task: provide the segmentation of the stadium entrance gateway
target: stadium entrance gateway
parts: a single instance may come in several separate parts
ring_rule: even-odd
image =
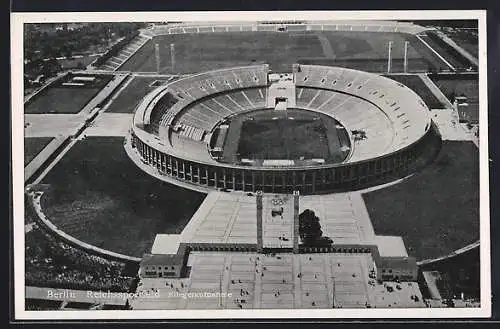
[[[150,253],[145,254],[140,264],[139,277],[144,278],[183,278],[189,276],[189,261],[191,252],[240,252],[262,254],[333,254],[362,254],[369,254],[373,262],[373,278],[386,281],[399,280],[415,281],[417,277],[417,265],[414,257],[408,257],[404,244],[399,237],[377,236],[373,239],[339,243],[335,241],[330,245],[304,245],[301,241],[299,231],[300,192],[296,191],[292,194],[265,194],[259,191],[254,195],[234,196],[225,192],[211,192],[181,234],[157,234]],[[227,220],[226,216],[221,216],[217,214],[230,204],[232,199],[250,206],[242,208],[235,213],[233,232],[227,232],[222,228],[222,236],[228,235],[228,239],[221,239],[216,227],[221,227],[221,220]],[[243,220],[246,234],[241,235],[237,228],[242,224],[235,224]],[[218,209],[215,213],[211,209]]]

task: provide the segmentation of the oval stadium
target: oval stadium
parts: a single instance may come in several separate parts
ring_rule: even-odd
[[[418,95],[406,86],[393,80],[370,73],[345,68],[295,64],[292,72],[271,73],[268,65],[232,68],[195,74],[158,88],[145,97],[135,112],[130,136],[126,144],[127,154],[144,170],[161,179],[182,186],[202,191],[217,189],[254,192],[258,190],[273,193],[289,193],[294,190],[307,194],[359,189],[406,176],[416,169],[419,162],[424,162],[430,148],[435,148],[439,135],[432,125],[429,109]]]
[[[125,23],[71,25],[64,37],[83,31],[129,32],[82,69],[66,70],[39,86],[38,68],[33,69],[32,93],[24,91],[25,179],[26,309],[147,309],[151,310],[284,309],[417,308],[480,307],[479,244],[479,112],[477,46],[477,28],[460,29],[432,22],[381,21],[326,21],[272,21]],[[35,39],[45,30],[59,37],[61,26],[32,25],[25,31]],[[98,292],[128,293],[127,298],[98,299]],[[34,48],[25,54],[37,54]]]

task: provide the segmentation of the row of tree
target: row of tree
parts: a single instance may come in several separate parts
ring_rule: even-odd
[[[87,54],[95,52],[102,52],[114,41],[120,38],[126,37],[137,31],[145,24],[141,23],[128,23],[91,23],[79,24],[68,29],[69,23],[65,24],[27,24],[24,34],[24,49],[25,71],[29,78],[34,79],[41,74],[46,78],[54,75],[62,70],[61,66],[56,59],[60,57],[72,58],[72,56],[79,54]]]

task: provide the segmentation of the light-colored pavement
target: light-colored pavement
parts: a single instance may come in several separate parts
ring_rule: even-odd
[[[227,309],[264,308],[268,309],[287,308],[332,308],[335,302],[335,308],[398,307],[425,307],[417,283],[402,282],[398,284],[386,282],[379,284],[369,278],[368,274],[373,267],[373,261],[370,254],[287,254],[266,255],[248,252],[192,252],[188,261],[191,271],[190,277],[182,279],[142,279],[138,291],[158,291],[157,297],[136,297],[130,303],[134,309]],[[390,293],[386,286],[391,286],[394,290]],[[418,296],[417,302],[411,296]]]
[[[87,136],[125,136],[129,130],[131,125],[132,121],[133,114],[125,113],[108,113],[104,112],[99,115],[89,126],[83,133]]]

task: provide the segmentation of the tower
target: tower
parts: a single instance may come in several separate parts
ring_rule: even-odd
[[[293,244],[293,253],[299,253],[299,192],[300,191],[296,190],[293,193]]]
[[[257,217],[257,252],[261,253],[263,250],[263,194],[261,190],[258,190],[256,194]]]
[[[404,73],[407,73],[408,63],[407,52],[408,54],[408,48],[409,42],[407,41],[405,41],[404,46]]]
[[[171,63],[172,74],[175,70],[175,44],[173,43],[171,43],[170,46]]]
[[[155,45],[155,53],[156,67],[156,71],[159,75],[160,73],[160,68],[161,70],[160,61],[160,52],[159,45],[157,42]]]
[[[389,73],[391,72],[392,58],[392,47],[393,41],[389,41],[388,46],[388,60],[387,69],[387,73]]]

